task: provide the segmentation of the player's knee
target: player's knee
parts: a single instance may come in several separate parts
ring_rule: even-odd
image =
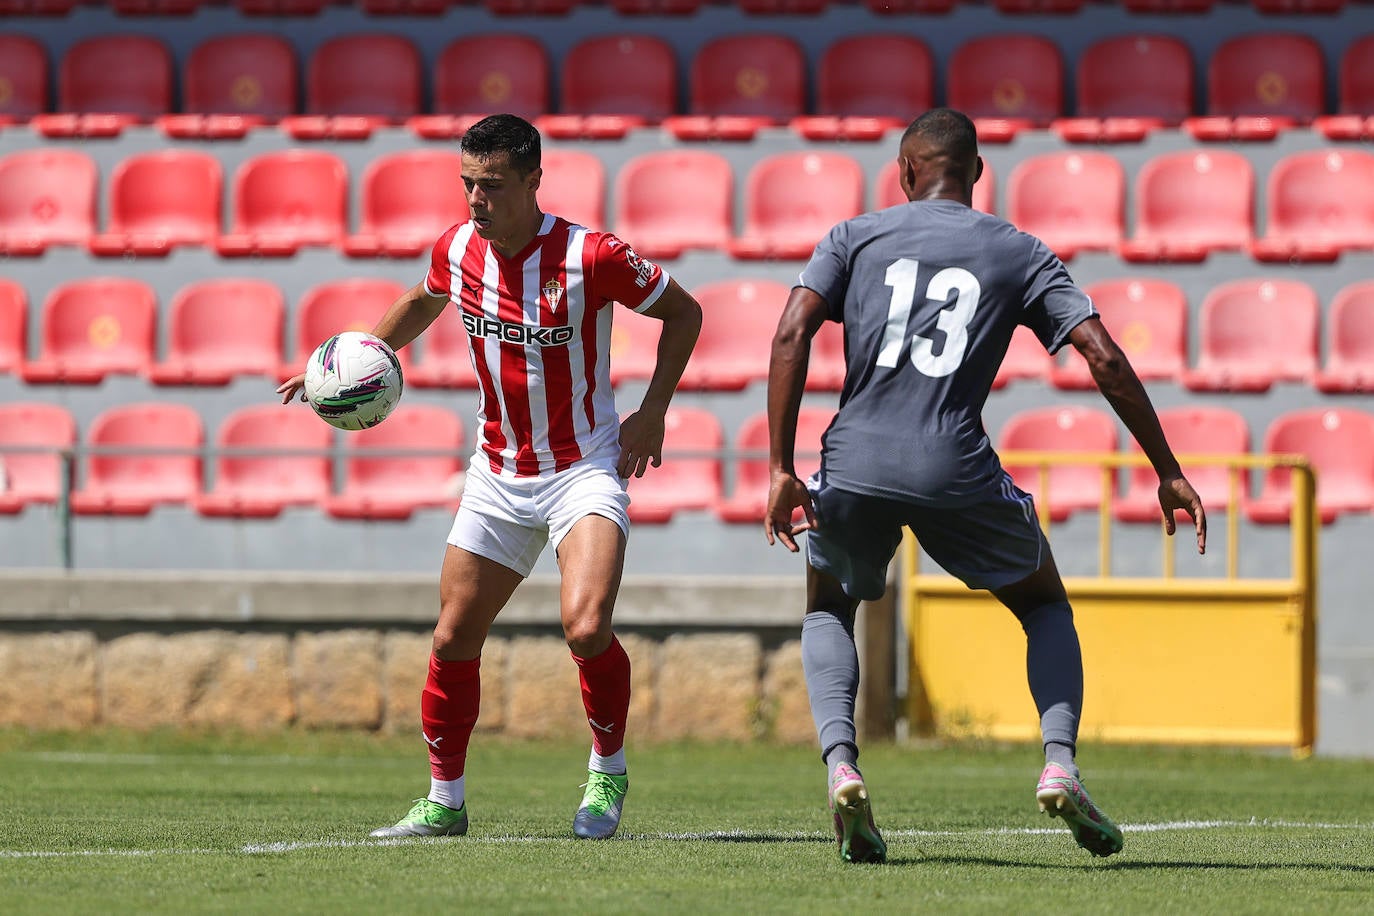
[[[571,652],[581,658],[589,658],[600,654],[611,644],[611,627],[609,614],[589,614],[565,619],[563,625],[566,642]]]
[[[485,631],[478,631],[471,627],[464,627],[449,614],[441,614],[440,622],[436,626],[433,634],[432,645],[433,655],[442,660],[464,660],[479,657],[486,635]]]

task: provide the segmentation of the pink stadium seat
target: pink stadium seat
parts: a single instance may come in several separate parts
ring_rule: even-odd
[[[0,278],[0,374],[19,371],[27,356],[27,326],[28,298],[24,287],[11,280]]]
[[[1048,490],[1041,486],[1043,474],[1038,465],[1020,465],[1004,454],[1013,451],[1114,453],[1118,448],[1118,429],[1113,415],[1096,408],[1058,406],[1023,410],[1009,418],[1002,428],[997,449],[1003,456],[1004,465],[1018,487],[1035,497],[1039,510],[1047,512],[1052,521],[1061,521],[1074,512],[1100,509],[1104,494],[1103,470],[1092,464],[1069,464],[1051,465],[1048,470]]]
[[[352,256],[415,257],[428,252],[440,236],[452,226],[467,219],[469,211],[461,173],[461,157],[456,151],[436,149],[413,149],[382,155],[370,161],[361,178],[360,231],[344,240],[343,251]]]
[[[6,447],[68,449],[76,444],[76,425],[67,409],[58,405],[42,403],[12,402],[0,404],[0,468],[3,472],[4,485],[0,487],[0,513],[9,514],[17,513],[30,503],[56,503],[63,486],[63,463],[57,452],[25,451],[6,451]]]
[[[221,385],[240,375],[276,375],[281,361],[285,307],[281,291],[271,282],[253,279],[221,278],[197,281],[179,290],[169,309],[166,359],[152,367],[148,377],[158,385]]]
[[[630,497],[629,516],[634,523],[667,523],[678,511],[713,509],[721,500],[721,471],[720,452],[723,447],[723,435],[719,420],[708,409],[693,407],[671,407],[666,416],[666,430],[663,462],[659,468],[650,467],[642,478],[629,478],[628,485]]]
[[[543,176],[539,190],[539,202],[543,210],[592,229],[601,230],[605,224],[605,203],[606,189],[605,168],[599,156],[593,153],[569,149],[545,149],[542,155]]]
[[[766,380],[773,336],[781,313],[790,293],[790,286],[771,280],[722,280],[696,287],[692,292],[703,309],[702,331],[692,358],[680,383],[683,389],[727,391],[744,389],[748,384]]]
[[[618,386],[627,381],[649,381],[656,366],[657,346],[663,324],[656,319],[637,314],[630,310],[617,308],[613,318],[611,339],[609,353],[611,378],[613,385]]]
[[[1229,408],[1214,406],[1185,406],[1158,410],[1158,415],[1167,439],[1176,455],[1247,455],[1250,448],[1250,431],[1243,416]],[[1129,522],[1162,522],[1163,514],[1158,498],[1158,477],[1149,464],[1129,470],[1126,493],[1118,498],[1113,511],[1117,519]],[[1231,473],[1225,466],[1192,464],[1184,460],[1184,472],[1202,500],[1208,515],[1226,511],[1231,493]],[[1237,498],[1241,506],[1248,500],[1249,473],[1245,469],[1236,473]],[[1142,453],[1138,444],[1132,437],[1127,437],[1132,454]],[[1175,519],[1181,523],[1187,519],[1186,513],[1178,512]]]
[[[0,94],[0,126],[25,121],[47,109],[49,75],[47,55],[43,45],[29,37],[13,34],[0,35],[0,85],[7,89]]]
[[[1028,34],[1000,34],[971,39],[956,49],[951,58],[947,78],[947,93],[950,106],[965,113],[978,124],[980,140],[992,142],[1007,140],[1022,128],[1046,125],[1063,113],[1063,60],[1057,47],[1050,39]]]
[[[1054,360],[1030,328],[1018,325],[1013,334],[1007,352],[994,378],[993,389],[999,389],[1016,380],[1025,380],[1043,382],[1048,380],[1054,365]]]
[[[786,122],[803,113],[805,102],[805,75],[807,67],[802,48],[792,39],[780,34],[761,33],[718,37],[708,41],[696,52],[690,67],[690,114],[666,119],[664,125],[681,139],[746,139],[763,126]]]
[[[770,481],[768,461],[769,441],[768,418],[766,412],[758,412],[747,417],[737,433],[735,447],[741,454],[736,458],[734,482],[731,495],[716,506],[717,515],[726,522],[761,524],[766,512]],[[796,430],[794,460],[797,476],[804,481],[820,467],[821,438],[834,416],[834,410],[804,406],[799,411]]]
[[[1125,353],[1138,376],[1145,381],[1180,381],[1187,368],[1188,303],[1182,290],[1170,281],[1141,278],[1128,278],[1098,282],[1085,289],[1100,312],[1103,324]],[[1069,389],[1086,389],[1095,387],[1086,362],[1076,349],[1070,345],[1063,348],[1066,355],[1063,365],[1052,370],[1051,381],[1055,387]]]
[[[23,378],[30,383],[97,383],[112,373],[146,373],[153,361],[157,306],[154,290],[141,280],[107,277],[69,281],[54,288],[43,304],[40,358],[22,367]]]
[[[395,301],[406,291],[407,287],[397,281],[379,278],[355,278],[320,283],[307,290],[295,310],[295,347],[288,361],[279,368],[279,377],[284,380],[302,372],[309,357],[318,345],[332,335],[349,330],[369,332]],[[411,358],[411,347],[405,347],[397,354],[403,371],[408,375]]]
[[[900,187],[897,161],[891,160],[882,167],[874,184],[872,200],[874,209],[882,209],[908,203]],[[995,213],[995,196],[996,180],[991,165],[984,159],[984,169],[982,175],[974,185],[972,197],[973,207],[987,213]]]
[[[1251,252],[1257,259],[1265,261],[1332,261],[1343,251],[1374,248],[1374,155],[1357,150],[1331,148],[1292,153],[1280,160],[1269,175],[1267,204],[1268,226],[1265,236],[1252,244]]]
[[[218,158],[212,154],[193,150],[168,149],[130,155],[113,170],[109,186],[107,231],[93,236],[88,244],[92,253],[104,256],[159,256],[168,254],[173,247],[213,245],[219,234],[221,218],[222,174]]]
[[[926,45],[915,37],[896,34],[870,34],[843,38],[829,45],[821,56],[817,69],[817,103],[815,116],[799,116],[792,121],[793,129],[809,139],[824,140],[836,139],[877,140],[886,130],[905,126],[918,114],[932,107],[934,95],[934,78],[932,58]]]
[[[1221,43],[1210,58],[1207,76],[1208,94],[1207,116],[1185,121],[1185,125],[1197,138],[1209,140],[1242,139],[1271,139],[1276,131],[1311,121],[1324,112],[1325,64],[1321,46],[1309,36],[1288,32],[1269,32],[1232,36]]]
[[[248,126],[260,123],[273,123],[296,112],[299,90],[297,54],[290,42],[278,35],[242,33],[209,38],[196,46],[187,59],[183,75],[183,111],[192,116],[235,116]]]
[[[462,422],[452,411],[436,406],[403,403],[382,423],[345,438],[345,478],[342,491],[325,502],[326,512],[337,518],[381,519],[399,520],[408,518],[419,508],[457,506],[458,476],[463,468],[460,455],[466,444]],[[394,454],[400,449],[432,454]]]
[[[619,33],[586,38],[571,48],[562,65],[560,114],[540,119],[540,128],[553,137],[622,137],[627,130],[646,124],[656,124],[675,113],[677,94],[676,58],[672,46],[661,38],[648,34]]]
[[[843,153],[821,152],[775,153],[756,162],[746,178],[744,233],[730,244],[730,252],[735,258],[758,259],[800,259],[809,257],[815,246],[836,223],[860,214],[863,210],[864,192],[864,173],[857,161]]]
[[[51,245],[84,245],[92,233],[95,221],[97,170],[94,161],[83,153],[67,149],[46,148],[14,152],[0,158],[0,255],[40,255]]]
[[[1076,117],[1057,120],[1054,126],[1065,139],[1078,142],[1141,140],[1150,130],[1179,124],[1193,113],[1193,60],[1186,43],[1168,35],[1128,34],[1097,40],[1077,59],[1075,84],[1077,88]]]
[[[421,343],[423,350],[413,369],[405,375],[405,383],[421,387],[476,389],[480,384],[470,356],[469,337],[456,307],[446,307],[443,312],[425,332]],[[397,355],[408,360],[412,348],[406,347]]]
[[[296,136],[337,135],[341,126],[338,122],[329,123],[324,119],[361,118],[364,124],[348,124],[349,136],[357,137],[380,125],[401,122],[417,114],[421,103],[421,63],[418,51],[409,39],[400,35],[364,33],[336,37],[321,43],[310,57],[306,81],[306,114],[283,119],[283,125]]]
[[[1326,361],[1316,378],[1316,387],[1325,392],[1374,392],[1374,281],[1362,281],[1350,285],[1341,290],[1330,304],[1325,324],[1327,334]]]
[[[1278,416],[1266,430],[1263,451],[1267,454],[1298,454],[1306,457],[1316,471],[1316,494],[1317,512],[1324,525],[1347,513],[1368,514],[1374,507],[1374,416],[1363,410],[1319,407],[1292,411]],[[1263,524],[1286,523],[1291,518],[1293,495],[1291,472],[1286,468],[1275,468],[1265,472],[1259,497],[1247,505],[1247,515],[1254,522]]]
[[[1123,168],[1115,157],[1107,153],[1086,151],[1041,154],[1022,159],[1010,174],[1007,198],[1008,220],[1024,231],[1038,237],[1063,259],[1068,260],[1081,250],[1113,250],[1122,239],[1125,198],[1125,180]]]
[[[1240,153],[1222,150],[1199,149],[1160,154],[1144,164],[1136,179],[1136,235],[1120,245],[1119,252],[1124,260],[1135,262],[1162,261],[1200,262],[1212,251],[1245,249],[1253,239],[1254,175],[1249,159]]]
[[[447,45],[435,64],[433,114],[413,117],[409,122],[411,129],[421,136],[438,139],[460,137],[472,123],[489,114],[507,112],[532,120],[550,110],[550,66],[547,52],[537,40],[518,34],[488,34],[461,38]]]
[[[726,249],[733,233],[734,182],[730,162],[717,153],[687,149],[647,153],[633,158],[619,171],[616,181],[616,233],[643,255],[652,258],[675,259],[686,249]]]
[[[173,74],[171,53],[161,40],[147,35],[122,34],[83,39],[70,46],[60,61],[58,84],[58,114],[37,115],[32,120],[33,126],[46,136],[113,136],[130,124],[150,121],[171,110]]]
[[[1342,55],[1338,78],[1338,114],[1316,117],[1313,126],[1331,139],[1344,140],[1374,140],[1374,33],[1355,40],[1348,45]]]
[[[87,454],[84,486],[71,495],[71,511],[82,514],[147,515],[155,505],[167,503],[189,504],[201,491],[202,462],[200,453],[205,441],[200,415],[193,407],[167,403],[140,403],[109,408],[95,418],[86,433],[86,446],[91,450],[111,449],[116,451]],[[119,450],[164,449],[166,454],[140,453]]]
[[[1318,330],[1320,306],[1315,291],[1300,281],[1251,278],[1227,282],[1213,289],[1204,300],[1200,309],[1198,354],[1195,369],[1184,374],[1184,385],[1197,391],[1266,391],[1275,383],[1284,381],[1311,382],[1318,367]]]
[[[838,323],[827,321],[821,325],[812,341],[808,364],[808,372],[805,384],[806,391],[822,391],[837,392],[842,390],[846,372],[843,326]]]
[[[233,191],[233,230],[219,239],[216,248],[222,256],[292,256],[303,246],[335,246],[340,244],[345,234],[348,186],[347,170],[342,159],[331,153],[315,150],[293,149],[258,154],[240,165],[235,175]]]
[[[219,425],[214,446],[221,450],[243,450],[243,454],[225,453],[216,458],[214,488],[193,500],[196,510],[204,516],[253,517],[276,517],[285,506],[324,503],[331,491],[330,452],[334,438],[333,430],[304,405],[262,404],[236,409]],[[295,454],[309,449],[320,454]]]

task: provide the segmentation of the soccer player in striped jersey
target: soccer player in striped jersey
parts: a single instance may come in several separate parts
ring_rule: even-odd
[[[479,382],[479,436],[441,570],[439,615],[420,708],[431,769],[431,789],[397,824],[372,831],[373,837],[459,835],[468,829],[464,784],[465,757],[479,710],[480,656],[489,628],[550,541],[562,576],[560,620],[576,666],[592,741],[586,791],[572,823],[577,838],[608,839],[617,829],[628,784],[623,744],[630,697],[630,660],[612,630],[612,610],[620,582],[629,528],[626,481],[661,463],[666,411],[700,333],[701,307],[664,270],[609,233],[594,231],[540,210],[536,197],[541,178],[539,132],[525,120],[506,114],[488,117],[470,128],[461,141],[462,176],[472,216],[436,241],[427,276],[393,304],[372,331],[397,350],[417,338],[452,302],[464,321]],[[619,421],[608,372],[613,308],[615,302],[662,321],[656,367],[638,410]],[[301,375],[280,386],[288,401],[303,381]]]
[[[933,559],[972,588],[987,589],[1014,614],[1026,634],[1029,685],[1039,716],[1046,759],[1036,791],[1040,809],[1064,819],[1078,845],[1101,857],[1121,850],[1121,832],[1085,793],[1074,761],[1083,683],[1080,647],[1066,593],[1030,497],[1011,482],[983,430],[981,413],[1015,327],[1026,324],[1052,353],[1069,342],[1084,356],[1102,393],[1142,447],[1160,478],[1158,494],[1167,531],[1174,534],[1176,509],[1194,520],[1198,552],[1205,550],[1206,519],[1199,497],[1181,472],[1143,385],[1062,263],[1041,241],[971,207],[972,188],[982,171],[974,126],[962,113],[938,108],[915,120],[903,135],[898,158],[900,181],[908,203],[841,222],[820,242],[789,298],[773,342],[768,391],[771,479],[765,535],[796,552],[795,534],[807,529],[807,605],[802,628],[802,654],[811,706],[829,776],[830,799],[841,855],[848,861],[883,861],[886,852],[858,766],[854,707],[859,675],[852,625],[859,601],[882,597],[889,563],[907,526]],[[824,436],[821,470],[806,484],[796,478],[793,461],[796,424],[811,340],[825,319],[844,325],[847,369],[838,412]],[[799,507],[806,519],[795,526],[790,519]]]

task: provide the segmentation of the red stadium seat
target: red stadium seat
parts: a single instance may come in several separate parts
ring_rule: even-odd
[[[268,34],[233,34],[208,39],[195,46],[187,59],[183,75],[183,114],[165,117],[158,123],[172,136],[238,137],[249,128],[264,123],[274,123],[296,112],[299,89],[297,54],[290,42],[280,36]]]
[[[815,246],[835,224],[863,213],[864,193],[864,173],[857,161],[843,153],[821,152],[793,152],[770,155],[755,163],[746,179],[744,233],[730,244],[730,252],[735,258],[758,259],[799,259],[809,257]]]
[[[1275,165],[1269,175],[1267,203],[1268,227],[1266,235],[1252,244],[1251,253],[1261,261],[1332,261],[1343,251],[1374,248],[1374,156],[1367,152],[1331,148],[1289,154]]]
[[[845,356],[843,327],[839,323],[827,321],[821,325],[812,341],[805,384],[805,389],[809,391],[826,391],[837,392],[842,390],[847,368]]]
[[[281,291],[271,282],[253,279],[218,278],[195,282],[179,290],[171,304],[168,318],[167,357],[151,368],[149,376],[153,383],[167,385],[221,385],[240,375],[276,375],[281,362],[285,305]]]
[[[822,12],[828,7],[830,0],[737,0],[736,5],[746,13],[757,15],[809,15]]]
[[[310,57],[306,83],[306,114],[283,117],[281,127],[296,139],[365,139],[379,126],[407,121],[419,112],[421,104],[421,63],[418,51],[408,38],[399,35],[355,34],[332,38],[322,43]]]
[[[664,125],[680,139],[747,139],[763,126],[787,122],[804,111],[806,61],[800,46],[791,38],[778,34],[751,34],[719,37],[709,40],[697,52],[690,67],[690,114],[666,119]]]
[[[31,121],[36,130],[48,136],[109,136],[117,134],[128,124],[148,122],[171,110],[173,73],[171,55],[163,41],[150,36],[126,34],[83,39],[69,47],[60,62],[58,86],[58,114],[37,115]]]
[[[11,16],[64,16],[70,13],[73,8],[78,5],[78,0],[0,0],[0,14]]]
[[[55,503],[62,492],[64,477],[62,460],[55,450],[72,448],[76,442],[76,425],[67,409],[58,405],[42,403],[11,402],[0,404],[0,476],[0,513],[15,514],[31,503]],[[39,447],[52,448],[53,452],[27,451]],[[18,447],[26,451],[6,451],[7,447]]]
[[[676,111],[677,85],[675,51],[666,41],[653,35],[620,33],[593,37],[579,41],[569,52],[562,65],[560,114],[540,118],[540,128],[551,137],[621,137],[631,128],[647,124],[657,124]]]
[[[870,11],[881,15],[936,14],[948,13],[958,5],[958,0],[862,0],[863,5]]]
[[[433,114],[413,117],[409,122],[411,129],[421,136],[438,139],[460,137],[472,123],[491,113],[508,112],[533,121],[550,109],[549,89],[550,69],[547,51],[536,39],[516,34],[486,34],[459,39],[446,46],[435,64]]]
[[[1190,50],[1182,40],[1166,35],[1128,34],[1099,40],[1090,45],[1077,60],[1075,84],[1077,88],[1076,117],[1057,120],[1054,126],[1065,139],[1076,142],[1115,142],[1140,140],[1153,129],[1179,124],[1193,113],[1193,63]]]
[[[1245,250],[1253,239],[1254,173],[1248,157],[1236,152],[1202,149],[1160,154],[1147,162],[1139,171],[1136,182],[1136,235],[1120,245],[1119,252],[1123,259],[1134,262],[1165,261],[1197,262],[1216,250]]]
[[[655,15],[659,16],[672,15],[689,15],[696,12],[706,0],[610,0],[609,5],[619,15]]]
[[[1295,454],[1305,456],[1315,470],[1317,512],[1324,525],[1347,513],[1368,514],[1374,507],[1374,416],[1361,409],[1319,408],[1294,410],[1277,417],[1266,430],[1263,451],[1268,454]],[[1247,516],[1254,522],[1264,524],[1287,523],[1291,517],[1293,498],[1291,472],[1286,468],[1274,468],[1265,473],[1258,498],[1247,505]]]
[[[477,389],[480,385],[470,355],[469,336],[456,307],[447,307],[423,335],[423,352],[412,370],[405,375],[405,383],[421,387]],[[406,347],[397,356],[409,358],[411,347]]]
[[[1007,201],[1008,219],[1020,229],[1038,237],[1063,259],[1068,260],[1081,250],[1114,250],[1122,239],[1125,198],[1125,178],[1121,163],[1111,154],[1085,151],[1040,154],[1023,159],[1013,170],[1009,179]]]
[[[724,521],[734,523],[762,523],[766,512],[770,481],[768,454],[770,444],[767,412],[758,412],[747,417],[736,435],[735,448],[740,453],[735,460],[735,473],[731,496],[716,506],[717,515]],[[794,463],[798,478],[805,481],[820,467],[821,438],[834,416],[834,409],[803,407],[798,412],[794,453]]]
[[[338,246],[344,237],[347,207],[348,177],[344,161],[334,154],[313,150],[294,149],[258,154],[240,165],[235,176],[233,192],[233,230],[219,239],[216,248],[222,256],[292,256],[303,246]]]
[[[305,364],[316,347],[332,335],[348,330],[369,332],[395,301],[406,291],[407,287],[396,281],[379,278],[355,278],[320,283],[307,290],[295,310],[295,345],[288,361],[279,368],[278,376],[284,380],[304,371]],[[411,347],[405,347],[397,355],[404,373],[408,374],[411,358]]]
[[[1006,141],[1023,128],[1046,125],[1063,113],[1064,81],[1062,56],[1056,45],[1048,39],[1030,34],[1003,34],[976,38],[963,43],[952,55],[947,76],[947,93],[950,106],[973,118],[979,129],[979,139],[990,142]]]
[[[1111,414],[1096,408],[1058,406],[1023,410],[1009,418],[1002,427],[998,447],[999,454],[1011,451],[1112,453],[1117,451],[1119,437],[1115,419]],[[1054,521],[1061,521],[1074,512],[1100,509],[1104,496],[1103,471],[1095,465],[1062,464],[1048,467],[1048,488],[1042,487],[1044,474],[1038,465],[1020,465],[1004,455],[1005,467],[1018,487],[1035,497],[1038,508]],[[1116,474],[1109,472],[1113,482]]]
[[[1186,406],[1162,409],[1157,414],[1171,448],[1178,455],[1247,455],[1250,448],[1250,431],[1243,416],[1229,408],[1210,406]],[[1149,465],[1133,468],[1129,473],[1126,492],[1115,502],[1114,513],[1117,519],[1129,522],[1162,522],[1163,512],[1158,499],[1159,478]],[[1184,472],[1210,514],[1224,511],[1231,499],[1232,474],[1225,466],[1200,464],[1191,465],[1184,461]],[[1243,506],[1248,498],[1249,475],[1247,471],[1241,470],[1235,474],[1238,503]],[[1130,452],[1141,454],[1140,444],[1128,436]],[[1176,521],[1187,519],[1186,513],[1176,512]]]
[[[1071,14],[1079,11],[1088,0],[993,0],[993,4],[998,11],[1005,14]]]
[[[243,16],[315,16],[327,5],[327,0],[230,0]]]
[[[1033,332],[1025,326],[1018,326],[1014,332],[1007,351],[994,378],[993,389],[999,389],[1016,380],[1047,381],[1054,366],[1054,360]]]
[[[1324,112],[1325,64],[1321,47],[1314,39],[1297,33],[1269,32],[1234,36],[1222,42],[1210,59],[1207,76],[1208,90],[1207,116],[1188,119],[1184,124],[1199,140],[1270,139],[1280,130],[1309,122]]]
[[[657,363],[657,346],[663,325],[659,320],[641,315],[627,309],[617,309],[614,315],[609,352],[610,369],[612,384],[618,386],[627,381],[649,381]]]
[[[900,187],[897,162],[893,160],[885,164],[879,172],[873,188],[873,208],[881,209],[908,203]],[[996,180],[991,165],[984,159],[984,171],[973,187],[972,202],[974,208],[990,214],[996,212],[995,203]]]
[[[823,140],[838,139],[875,140],[892,127],[904,127],[918,114],[932,107],[934,95],[934,78],[932,58],[926,45],[915,37],[893,34],[869,34],[840,39],[827,47],[817,66],[817,115],[794,118],[792,128],[809,139]]]
[[[27,356],[27,324],[28,300],[25,288],[13,281],[0,278],[0,374],[19,371]]]
[[[496,15],[520,16],[529,15],[565,15],[578,5],[578,0],[483,0],[487,10]]]
[[[1128,11],[1134,13],[1165,14],[1182,14],[1205,13],[1213,7],[1215,0],[1122,0],[1122,6]]]
[[[790,293],[788,285],[770,280],[725,280],[705,284],[692,290],[703,311],[702,330],[693,355],[679,386],[685,389],[726,391],[744,389],[748,384],[767,380],[772,340],[779,318]]]
[[[122,16],[185,16],[195,13],[207,0],[111,0],[110,4],[116,13]]]
[[[1285,381],[1312,382],[1318,366],[1318,331],[1320,306],[1315,292],[1302,281],[1257,279],[1234,280],[1214,288],[1202,302],[1199,321],[1199,345],[1195,369],[1185,373],[1183,381],[1189,389],[1199,391],[1267,391],[1273,383]]]
[[[440,236],[455,224],[466,220],[469,212],[461,171],[461,157],[455,150],[413,149],[384,155],[372,160],[364,172],[361,183],[360,231],[344,240],[343,251],[352,256],[414,257],[428,252]]]
[[[605,224],[605,203],[606,189],[605,168],[599,156],[592,153],[568,149],[546,149],[542,155],[543,176],[539,190],[539,201],[543,210],[592,229],[601,229]]]
[[[402,520],[410,517],[417,508],[457,506],[461,455],[466,443],[462,422],[452,411],[436,406],[402,404],[381,424],[346,437],[345,481],[341,492],[325,501],[326,512],[337,518]],[[414,450],[417,455],[395,454],[404,450]]]
[[[30,383],[97,383],[112,373],[145,373],[152,364],[155,343],[156,297],[152,288],[142,281],[109,277],[69,281],[54,288],[43,304],[40,358],[23,366],[22,375]]]
[[[619,171],[616,181],[616,233],[645,257],[669,259],[678,258],[685,249],[726,249],[733,234],[734,182],[729,161],[716,153],[685,149],[642,154],[632,159]]]
[[[196,511],[205,516],[252,517],[276,517],[285,506],[324,503],[331,491],[330,452],[334,438],[333,430],[304,405],[263,404],[236,409],[220,424],[215,439],[216,450],[243,450],[220,455],[215,462],[214,489],[195,498]],[[308,450],[320,454],[296,454]]]
[[[630,478],[628,482],[630,497],[629,516],[633,523],[667,523],[679,511],[712,509],[720,502],[722,485],[720,453],[723,447],[723,434],[719,420],[708,409],[693,407],[671,407],[666,416],[663,464],[657,468],[650,467],[642,478]]]
[[[1258,12],[1266,14],[1289,14],[1303,16],[1315,14],[1328,14],[1340,12],[1344,7],[1347,0],[1251,0],[1251,4]]]
[[[95,451],[86,457],[85,485],[71,496],[71,510],[78,514],[147,515],[155,505],[169,503],[189,504],[202,490],[202,464],[200,452],[205,442],[200,413],[184,404],[144,403],[111,407],[95,418],[86,433],[86,446]],[[140,453],[121,450],[167,450],[166,454]],[[99,449],[112,449],[102,454]]]
[[[1182,290],[1171,282],[1155,279],[1129,278],[1098,282],[1084,289],[1100,312],[1103,324],[1125,353],[1138,376],[1145,381],[1180,381],[1187,368],[1188,303]],[[1086,362],[1072,345],[1062,348],[1067,355],[1064,364],[1051,371],[1051,382],[1059,389],[1087,389],[1096,387]]]
[[[0,85],[6,88],[0,94],[0,126],[25,121],[46,110],[49,87],[49,75],[47,55],[42,43],[25,36],[10,34],[0,36]]]
[[[1338,114],[1318,117],[1314,121],[1314,127],[1332,139],[1345,140],[1374,139],[1374,35],[1367,35],[1349,44],[1342,55],[1338,79]]]
[[[221,219],[222,175],[218,158],[206,152],[170,149],[135,154],[123,160],[114,170],[109,184],[108,221],[106,232],[93,236],[88,245],[93,254],[105,256],[139,255],[144,256],[165,256],[173,247],[213,245],[219,235]]]
[[[47,148],[14,152],[0,158],[0,255],[40,255],[51,245],[85,245],[95,227],[97,169],[93,160],[83,153],[66,149]]]
[[[444,14],[451,6],[458,5],[459,0],[360,0],[360,6],[368,15],[387,16],[435,16]]]
[[[1341,290],[1332,301],[1327,312],[1325,325],[1327,334],[1326,360],[1314,383],[1323,392],[1374,392],[1374,281],[1362,281],[1350,285]]]

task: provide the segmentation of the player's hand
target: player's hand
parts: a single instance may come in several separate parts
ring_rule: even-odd
[[[641,410],[628,415],[621,423],[619,435],[620,453],[617,465],[617,471],[621,478],[642,477],[650,465],[656,468],[661,465],[663,445],[665,436],[665,420],[663,414],[650,410]]]
[[[1206,515],[1199,496],[1186,478],[1180,476],[1162,479],[1157,493],[1163,513],[1167,533],[1171,536],[1176,532],[1175,510],[1185,511],[1193,520],[1195,526],[1198,554],[1205,554],[1207,527]]]
[[[303,403],[306,399],[303,389],[305,374],[299,374],[282,383],[275,391],[282,395],[282,404],[288,404],[299,391],[301,400]]]
[[[771,475],[767,509],[764,522],[765,534],[768,544],[773,545],[777,539],[791,552],[799,552],[795,536],[804,531],[817,529],[818,523],[810,495],[802,481],[794,475],[775,470]],[[793,525],[792,517],[796,508],[802,509],[805,520]]]

